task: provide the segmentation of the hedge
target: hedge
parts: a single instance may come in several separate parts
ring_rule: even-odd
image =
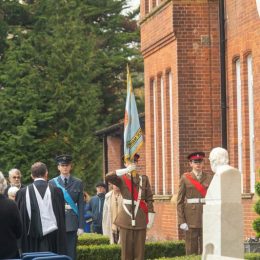
[[[245,255],[245,259],[252,260],[260,260],[260,253],[246,253]]]
[[[185,255],[185,245],[184,241],[164,241],[162,242],[147,242],[145,246],[145,259],[156,259],[162,257],[168,257],[181,256]]]
[[[121,255],[120,246],[118,245],[94,245],[92,246],[78,246],[77,249],[77,260],[86,260],[84,259],[93,260],[119,260]]]
[[[121,254],[120,245],[110,245],[108,237],[99,234],[91,233],[84,233],[81,237],[80,235],[78,240],[77,255],[77,260],[83,260],[87,259],[92,260],[120,260]],[[147,242],[145,246],[145,259],[175,260],[197,260],[201,259],[201,256],[195,256],[193,255],[189,256],[185,256],[185,245],[183,241],[162,241],[158,242]],[[245,253],[245,259],[250,260],[260,260],[260,253]]]
[[[120,260],[121,254],[121,250],[120,245],[81,245],[77,247],[77,259],[80,260],[88,259],[89,260]],[[185,254],[185,246],[183,241],[163,241],[165,242],[159,241],[161,242],[150,242],[146,243],[145,248],[145,259],[157,259],[161,257],[169,257],[180,256]]]
[[[106,244],[107,246],[110,242],[108,237],[100,234],[92,233],[84,233],[84,234],[78,237],[78,241],[77,245],[79,246],[83,246],[83,245],[87,246],[96,245],[101,245]]]

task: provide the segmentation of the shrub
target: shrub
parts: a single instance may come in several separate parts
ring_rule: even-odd
[[[94,233],[84,233],[83,235],[79,236],[77,245],[80,246],[86,245],[84,246],[96,245],[109,244],[109,238],[106,236]]]
[[[77,247],[77,259],[80,260],[86,259],[91,260],[120,260],[121,254],[121,249],[120,245],[108,245],[105,244],[101,245],[81,245]],[[185,254],[185,245],[183,241],[162,241],[158,242],[150,242],[146,243],[145,248],[145,259],[157,259],[161,257],[169,257],[180,256]]]
[[[93,260],[120,260],[121,254],[120,246],[118,245],[94,245],[92,246],[78,246],[77,249],[77,260],[86,260],[84,259]]]
[[[166,257],[181,256],[185,255],[185,245],[183,241],[165,241],[161,242],[150,242],[146,243],[145,248],[145,259],[155,259],[161,257]]]
[[[260,260],[260,253],[246,253],[245,255],[245,259],[250,260]]]
[[[260,217],[258,217],[258,218],[254,220],[252,224],[253,228],[256,232],[256,236],[259,237],[260,237]],[[255,212],[259,215],[260,215],[260,200],[259,200],[255,203],[254,208]],[[257,182],[255,186],[255,191],[258,196],[260,196],[260,182]]]

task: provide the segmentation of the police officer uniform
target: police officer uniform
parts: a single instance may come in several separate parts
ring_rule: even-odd
[[[77,232],[83,233],[84,225],[84,207],[83,188],[83,184],[81,180],[77,178],[70,175],[66,176],[59,174],[61,175],[51,180],[50,179],[50,183],[58,187],[67,192],[74,203],[78,212],[76,213],[73,207],[73,203],[69,203],[64,195],[66,204],[65,205],[65,219],[66,225],[67,247],[68,254],[72,259],[76,259]],[[56,157],[57,165],[70,165],[73,158],[69,155],[61,155]]]
[[[179,189],[177,199],[177,205],[178,223],[180,224],[180,228],[185,231],[185,237],[186,255],[197,254],[202,254],[202,223],[203,205],[205,202],[204,198],[206,194],[207,189],[214,175],[203,172],[198,173],[193,171],[185,173],[181,177],[179,185]],[[188,157],[188,161],[196,163],[201,163],[205,156],[205,152],[197,152],[191,153]]]

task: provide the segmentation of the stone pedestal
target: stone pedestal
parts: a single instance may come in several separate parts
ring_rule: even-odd
[[[203,208],[203,259],[214,259],[209,257],[209,255],[214,255],[214,257],[230,257],[243,259],[244,255],[243,238],[243,217],[241,199],[241,176],[239,171],[232,167],[226,165],[219,168],[212,181],[209,188],[205,199],[206,203]]]

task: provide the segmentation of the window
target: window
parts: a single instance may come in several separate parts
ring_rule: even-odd
[[[238,141],[237,139],[238,147],[238,168],[241,173],[243,172],[242,157],[243,140],[242,137],[242,106],[241,87],[241,70],[240,61],[238,58],[235,63],[236,76],[236,80],[237,100],[237,135]],[[243,191],[243,179],[241,176],[241,185]]]
[[[253,78],[252,58],[252,57],[251,53],[250,55],[247,56],[247,62],[248,90],[248,94],[249,114],[249,136],[250,156],[250,191],[254,193],[255,189],[255,153],[254,134],[254,105]]]
[[[160,84],[161,104],[161,130],[162,128],[161,135],[162,135],[161,137],[162,143],[161,141],[162,149],[162,187],[163,193],[165,196],[166,192],[166,161],[165,163],[166,158],[166,154],[165,147],[166,147],[165,140],[165,114],[164,105],[165,107],[164,98],[164,83],[162,75],[160,79]]]
[[[170,148],[171,164],[171,168],[170,166],[171,172],[171,193],[174,194],[174,148],[173,123],[173,89],[172,78],[172,74],[170,71],[168,74],[169,93],[169,97],[170,111],[169,110],[170,116]]]
[[[153,112],[154,118],[153,116],[154,136],[154,141],[153,139],[154,145],[154,184],[155,194],[158,194],[158,160],[157,156],[158,152],[157,132],[157,115],[156,111],[157,101],[156,103],[157,97],[157,91],[156,80],[152,80],[152,84],[153,94]]]

